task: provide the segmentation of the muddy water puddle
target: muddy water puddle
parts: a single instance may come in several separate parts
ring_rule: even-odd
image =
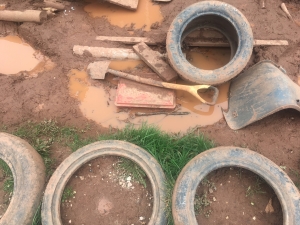
[[[131,31],[142,28],[146,31],[150,31],[152,25],[157,25],[161,23],[163,19],[162,13],[161,13],[159,5],[155,5],[151,0],[141,0],[136,11],[132,11],[110,3],[103,1],[89,0],[85,0],[90,3],[84,9],[90,16],[94,18],[99,17],[103,17],[107,19],[112,25],[118,26],[122,28],[127,27]]]
[[[230,48],[202,48],[198,47],[200,48],[193,48],[189,51],[185,51],[187,60],[194,66],[198,68],[200,68],[204,70],[211,70],[225,66],[230,60],[231,55],[231,51]]]
[[[69,74],[70,81],[69,86],[70,95],[80,101],[80,109],[84,116],[100,124],[105,127],[111,126],[117,128],[123,128],[129,123],[138,126],[145,122],[150,124],[159,126],[162,130],[170,132],[186,132],[187,130],[196,126],[204,126],[213,124],[217,122],[223,117],[222,112],[222,107],[225,111],[228,107],[227,96],[229,87],[229,83],[226,83],[218,87],[220,92],[219,97],[215,106],[209,106],[202,103],[188,93],[181,91],[176,92],[178,108],[175,112],[188,112],[188,115],[171,115],[163,114],[147,116],[137,116],[136,113],[149,113],[161,111],[157,109],[156,110],[143,108],[133,108],[129,109],[119,108],[114,105],[114,101],[116,96],[117,90],[114,88],[109,88],[101,81],[91,81],[86,71],[71,70]],[[124,62],[113,62],[110,66],[110,68],[121,69],[131,69],[141,64],[141,61],[132,61],[127,64]],[[111,76],[108,75],[106,80],[116,86],[117,80]],[[177,83],[187,84],[183,80]],[[172,111],[163,111],[165,112],[169,113]]]
[[[1,64],[0,69],[0,73],[8,75],[16,74],[22,71],[26,71],[26,75],[30,77],[35,77],[39,73],[46,70],[50,70],[54,67],[54,63],[48,58],[39,53],[32,48],[29,44],[25,43],[22,39],[17,36],[8,36],[0,39],[0,60]]]

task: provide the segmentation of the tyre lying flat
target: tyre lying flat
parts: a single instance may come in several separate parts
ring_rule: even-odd
[[[218,147],[200,154],[191,160],[183,169],[178,177],[174,188],[172,200],[172,211],[175,225],[198,225],[195,215],[194,206],[194,201],[197,187],[204,178],[211,172],[220,168],[227,167],[240,167],[251,171],[263,178],[274,190],[280,202],[283,213],[283,225],[300,225],[300,195],[298,190],[286,173],[277,165],[265,157],[255,152],[248,149],[233,147]]]
[[[33,217],[40,204],[45,183],[45,166],[42,158],[27,142],[15,136],[4,133],[0,133],[0,158],[6,162],[10,168],[12,172],[14,180],[14,186],[12,198],[8,208],[0,221],[0,225],[31,225]]]
[[[43,200],[42,211],[42,225],[62,225],[60,211],[61,197],[66,184],[73,174],[83,165],[91,160],[101,156],[110,155],[123,157],[131,160],[141,167],[146,174],[152,186],[153,200],[153,209],[149,224],[150,225],[163,225],[167,223],[165,211],[165,176],[158,162],[147,152],[143,149],[135,145],[122,141],[114,141],[102,141],[93,143],[82,148],[73,153],[61,163],[52,176],[46,188]]]
[[[246,66],[252,54],[253,48],[253,34],[249,23],[243,14],[234,7],[226,3],[217,1],[202,1],[192,5],[183,10],[173,21],[169,29],[167,36],[166,46],[168,58],[171,65],[180,76],[185,80],[200,84],[207,84],[214,85],[223,83],[237,76]],[[214,70],[205,70],[197,68],[188,62],[181,49],[181,43],[189,33],[202,28],[211,28],[216,30],[223,34],[226,37],[230,44],[231,50],[231,61],[222,67]]]

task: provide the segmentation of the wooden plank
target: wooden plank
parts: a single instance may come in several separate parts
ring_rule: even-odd
[[[102,36],[98,36],[97,35],[96,40],[104,41],[108,41],[119,42],[126,44],[137,44],[141,42],[143,42],[148,45],[154,45],[161,44],[163,43],[158,43],[153,40],[149,38],[143,37],[116,37]],[[185,42],[188,46],[203,47],[229,47],[229,43],[227,42],[216,42],[196,41],[185,41]],[[284,46],[289,45],[288,41],[286,40],[254,40],[254,46],[280,46],[278,45]]]
[[[132,10],[136,10],[138,6],[139,0],[105,0],[108,2],[113,4],[118,5],[125,8]]]
[[[143,42],[149,45],[154,45],[158,44],[158,43],[148,38],[144,37],[117,37],[111,36],[113,37],[107,36],[98,36],[97,35],[96,40],[105,41],[120,42],[126,44],[137,44]]]
[[[227,42],[210,42],[198,41],[194,42],[190,41],[188,42],[184,42],[189,46],[193,46],[198,47],[196,46],[203,47],[230,47],[229,43]],[[254,40],[253,46],[284,46],[289,45],[288,41],[286,40]]]
[[[254,46],[278,46],[280,45],[285,46],[289,45],[288,41],[286,40],[254,40]]]
[[[168,82],[176,80],[178,77],[177,73],[158,55],[156,51],[154,51],[148,47],[145,43],[140,43],[132,47],[139,57],[152,69],[152,70],[156,72],[158,76],[160,76],[163,80]]]
[[[132,49],[112,48],[96,47],[84,46],[74,45],[73,50],[74,54],[81,55],[82,55],[86,52],[90,54],[94,57],[106,58],[110,59],[114,59],[123,60],[128,59],[139,60],[140,58]]]

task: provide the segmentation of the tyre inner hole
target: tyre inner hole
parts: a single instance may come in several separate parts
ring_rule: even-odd
[[[181,46],[182,52],[185,56],[186,60],[192,65],[203,70],[214,70],[222,67],[229,63],[234,56],[238,47],[238,36],[236,31],[233,25],[229,21],[222,17],[214,15],[204,15],[206,16],[201,16],[191,21],[187,26],[183,32],[181,36]]]
[[[214,171],[208,174],[206,178],[202,180],[197,189],[194,201],[194,206],[196,218],[198,224],[254,224],[258,225],[271,224],[283,224],[283,217],[281,205],[274,191],[268,183],[256,174],[248,170],[236,167],[226,167]]]
[[[65,187],[62,197],[61,208],[61,216],[62,224],[142,224],[140,223],[148,224],[150,218],[153,210],[153,200],[152,187],[148,178],[140,167],[131,160],[115,156],[108,155],[99,157],[88,162],[81,166],[73,175]],[[136,177],[140,178],[137,181]]]

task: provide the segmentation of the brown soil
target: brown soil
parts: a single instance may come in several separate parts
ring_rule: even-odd
[[[94,135],[108,131],[107,129],[92,121],[85,118],[80,109],[78,100],[70,96],[68,88],[69,82],[68,72],[72,69],[84,70],[94,59],[88,55],[80,57],[72,54],[73,45],[79,44],[84,45],[108,47],[129,47],[122,44],[94,41],[96,35],[118,36],[140,36],[149,37],[159,41],[164,41],[170,24],[176,15],[186,7],[198,1],[194,0],[178,1],[174,0],[167,4],[160,4],[164,19],[159,26],[153,25],[150,33],[141,29],[135,30],[110,25],[105,18],[91,18],[83,9],[85,2],[78,0],[69,2],[76,9],[66,16],[62,11],[42,24],[28,23],[14,23],[0,21],[0,36],[18,35],[33,47],[51,59],[56,65],[53,70],[41,73],[38,77],[26,79],[21,71],[20,76],[12,76],[0,75],[0,124],[12,128],[28,120],[41,121],[45,119],[56,119],[60,124],[75,126],[81,129],[85,128],[86,124],[90,124],[92,128],[89,134]],[[238,131],[231,130],[227,125],[224,119],[213,125],[198,128],[198,131],[203,133],[210,138],[219,146],[237,146],[246,147],[265,156],[277,164],[284,167],[296,184],[300,181],[294,172],[300,172],[299,128],[300,122],[300,113],[294,110],[284,110],[251,125]],[[298,82],[300,58],[300,28],[296,24],[289,20],[280,8],[281,0],[266,1],[266,9],[261,9],[258,1],[238,0],[225,0],[237,8],[246,16],[251,25],[255,39],[285,39],[289,41],[289,46],[256,47],[247,68],[262,59],[271,59],[286,69],[288,75],[293,81]],[[272,221],[280,221],[282,217],[271,190],[265,189],[268,194],[258,195],[264,199],[259,205],[253,196],[257,208],[248,203],[248,199],[238,202],[242,205],[238,210],[234,207],[229,207],[225,204],[212,204],[213,211],[206,223],[227,224],[248,224],[240,214],[240,208],[249,213],[247,219],[251,219],[256,216],[256,221],[260,221],[265,224],[272,224]],[[127,205],[137,199],[138,194],[146,193],[142,190],[131,192],[116,201],[113,194],[121,190],[117,183],[111,182],[109,188],[97,184],[108,192],[100,193],[93,189],[86,193],[97,193],[97,197],[82,198],[83,204],[78,202],[81,198],[77,194],[71,211],[66,218],[62,212],[62,218],[67,224],[70,219],[74,224],[78,215],[89,224],[98,223],[100,218],[96,210],[97,202],[102,197],[112,202],[112,206]],[[256,182],[252,175],[245,174],[243,183],[235,177],[236,170],[232,171],[221,170],[225,177],[230,175],[234,178],[229,188],[226,180],[218,175],[211,179],[218,185],[219,181],[228,187],[225,191],[217,186],[216,199],[224,202],[230,192],[229,197],[243,199],[247,188]],[[40,1],[37,0],[0,0],[0,4],[9,2],[7,9],[15,9],[19,10],[35,8],[32,4]],[[300,4],[296,0],[287,2],[287,7],[296,21],[300,21]],[[58,164],[70,153],[69,149],[54,148],[53,156],[58,158]],[[267,202],[272,197],[275,211],[272,215],[268,215],[264,212]],[[87,204],[93,208],[95,217],[89,217],[81,207],[75,210],[77,206]],[[126,215],[133,215],[135,209],[126,208]],[[88,185],[80,181],[73,189],[83,190],[80,184]],[[165,46],[160,46],[156,49],[164,54]],[[106,82],[102,82],[103,86],[110,90],[111,85]],[[137,218],[144,215],[137,213],[132,217]],[[139,212],[143,212],[149,206],[145,205]],[[86,171],[84,177],[90,172]],[[223,211],[227,213],[214,213]],[[125,221],[123,217],[119,220]],[[68,209],[63,207],[63,211]],[[226,216],[230,217],[226,221]]]
[[[278,225],[283,224],[283,218],[280,204],[272,188],[255,174],[247,170],[233,167],[220,169],[209,174],[199,187],[196,193],[196,199],[201,198],[207,205],[202,204],[199,209],[195,211],[197,220],[199,224],[209,222],[209,224],[248,224],[265,225],[263,224]],[[269,207],[271,211],[266,212],[266,208],[270,200],[272,199]]]
[[[73,191],[75,191],[74,197],[63,203],[61,209],[62,220],[63,224],[71,223],[76,225],[87,224],[147,224],[152,212],[152,195],[151,186],[148,181],[146,188],[133,180],[131,176],[124,177],[122,173],[117,169],[118,157],[107,156],[93,160],[81,167],[72,177],[66,187],[71,187]]]

